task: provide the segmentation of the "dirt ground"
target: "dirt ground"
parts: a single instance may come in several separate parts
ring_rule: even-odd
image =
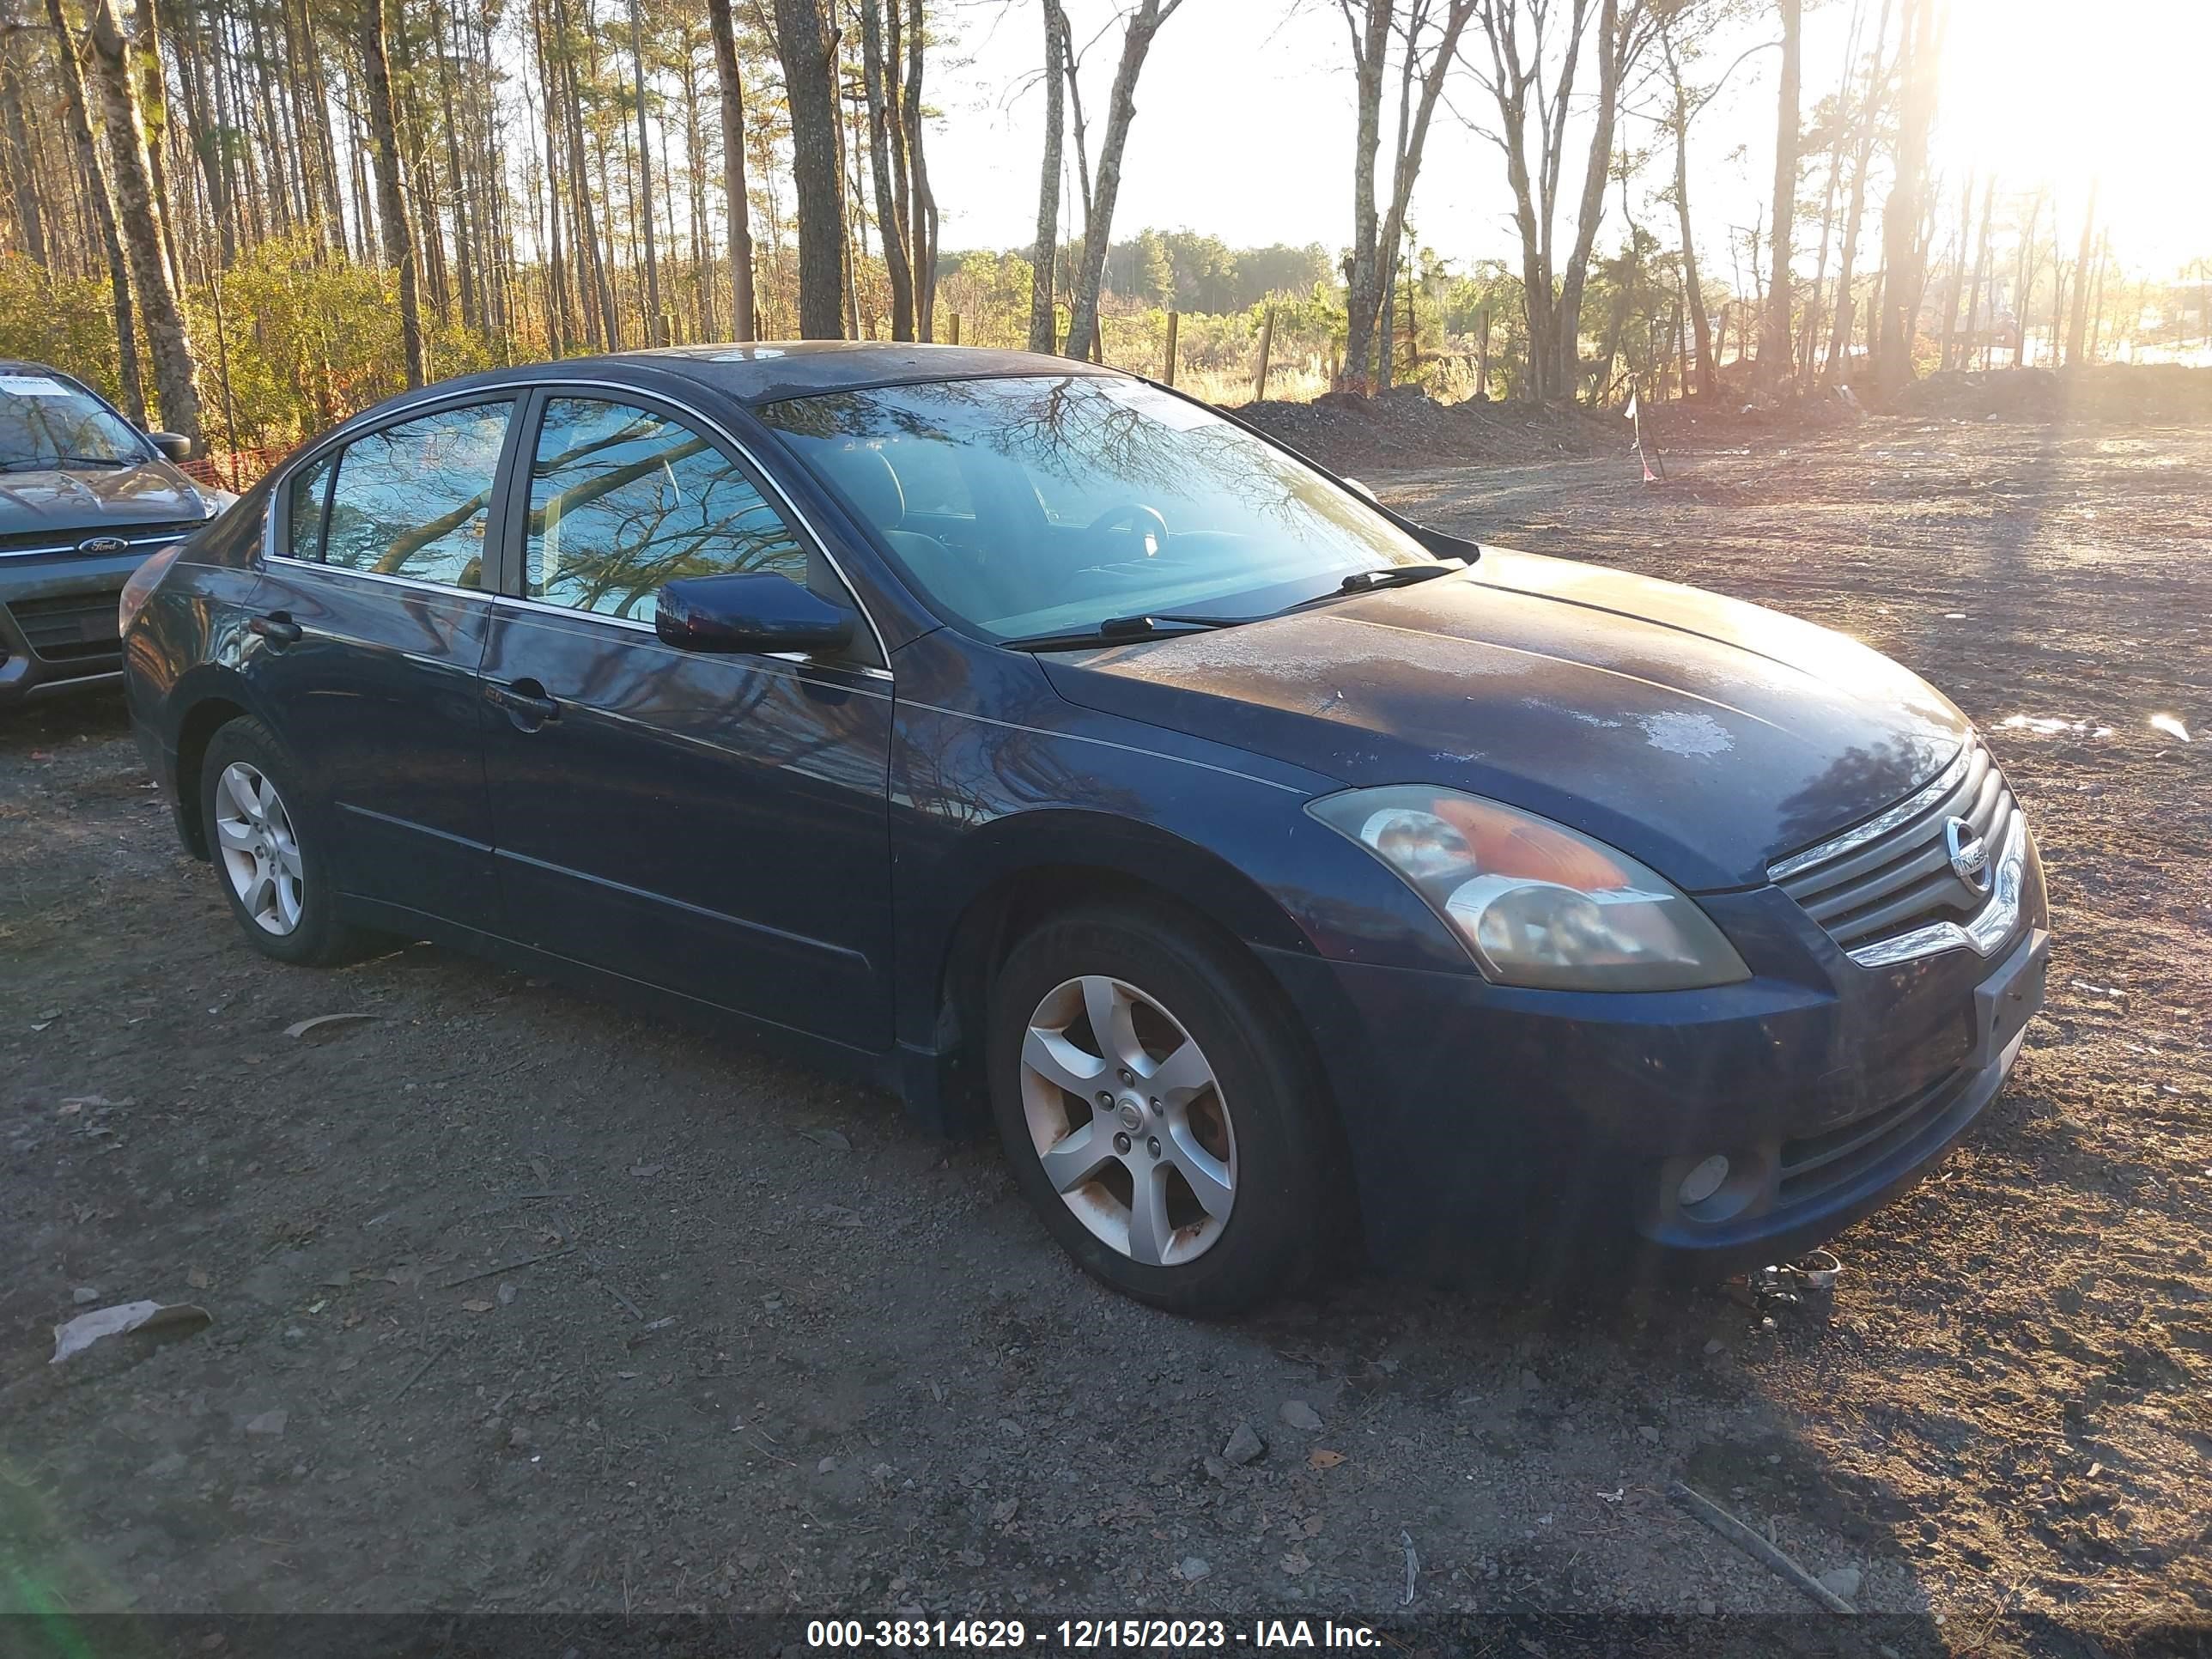
[[[112,699],[54,706],[0,721],[0,1606],[157,1611],[485,1609],[957,1616],[1521,1614],[1534,1653],[1579,1614],[1668,1615],[1693,1651],[1809,1603],[1668,1503],[1676,1479],[1729,1504],[1814,1572],[1856,1569],[1862,1608],[1902,1613],[1885,1651],[2146,1651],[2212,1620],[2212,427],[2125,430],[1886,421],[1668,457],[1670,483],[1642,487],[1632,456],[1369,475],[1389,499],[1450,529],[1705,584],[1854,632],[1929,676],[1980,723],[2028,805],[2050,871],[2058,939],[2051,1002],[2009,1088],[1938,1176],[1837,1243],[1845,1269],[1833,1296],[1754,1307],[1723,1286],[1555,1304],[1343,1276],[1308,1298],[1232,1324],[1186,1323],[1111,1297],[1067,1265],[1020,1204],[994,1147],[924,1139],[884,1097],[421,946],[327,974],[269,963],[236,937],[208,870],[181,855]],[[159,1344],[124,1338],[52,1367],[52,1327],[81,1308],[143,1297],[204,1305],[213,1325]],[[294,1039],[289,1024],[333,1012],[376,1016]],[[1249,1465],[1219,1456],[1241,1424],[1267,1444]]]

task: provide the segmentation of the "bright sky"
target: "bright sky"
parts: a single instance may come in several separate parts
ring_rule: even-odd
[[[2160,275],[2212,250],[2212,185],[2204,179],[2203,114],[2212,59],[2212,0],[1953,0],[1935,162],[1944,170],[1996,168],[2007,185],[2051,183],[2070,246],[2093,173],[2102,174],[2100,217],[2111,227],[2116,258]],[[1118,235],[1147,226],[1207,231],[1233,246],[1316,241],[1339,250],[1349,240],[1353,109],[1348,33],[1335,0],[1305,0],[1285,21],[1280,0],[1188,0],[1162,29],[1143,73],[1115,225]],[[1036,0],[960,0],[945,9],[960,40],[933,68],[932,98],[946,113],[930,142],[947,248],[1021,246],[1033,239],[1044,100],[1036,83],[1043,35]],[[1771,185],[1776,52],[1747,62],[1692,131],[1692,187],[1702,254],[1716,276],[1728,275],[1727,228],[1751,226]],[[1421,240],[1455,260],[1514,254],[1502,156],[1444,107],[1437,114],[1412,215]],[[1085,57],[1085,101],[1096,146],[1120,41],[1116,0],[1067,0],[1079,46],[1097,36]],[[1854,0],[1807,0],[1805,108],[1833,88]],[[1636,216],[1671,242],[1671,210],[1638,189],[1631,196]],[[1447,98],[1473,118],[1487,95],[1465,76]],[[1611,191],[1600,247],[1613,246],[1621,228],[1618,190]],[[1765,31],[1754,28],[1713,56],[1723,64]],[[1631,122],[1628,142],[1652,143],[1649,123]]]

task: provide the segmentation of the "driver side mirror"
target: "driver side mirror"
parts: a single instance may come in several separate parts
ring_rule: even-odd
[[[661,641],[681,649],[706,653],[809,653],[837,651],[850,644],[855,626],[853,613],[828,601],[781,572],[750,572],[675,580],[661,586],[656,596],[655,631]]]
[[[166,459],[180,464],[191,458],[192,446],[190,439],[183,434],[164,431],[150,431],[145,434],[155,448]]]

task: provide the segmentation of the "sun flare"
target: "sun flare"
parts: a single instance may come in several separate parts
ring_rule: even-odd
[[[2177,263],[2203,251],[2212,199],[2191,178],[2203,143],[2203,106],[2212,58],[2212,8],[2197,0],[2114,0],[2089,9],[2071,0],[1954,0],[1941,83],[1939,161],[1948,169],[1992,175],[2026,195],[2047,190],[2064,224],[2077,225],[2093,184],[2098,191],[2100,220],[2133,257],[2153,267]]]

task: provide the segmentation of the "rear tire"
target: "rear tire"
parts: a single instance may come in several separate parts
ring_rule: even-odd
[[[266,956],[297,965],[331,965],[358,955],[365,941],[336,914],[338,884],[325,818],[308,801],[296,766],[267,727],[252,717],[240,717],[222,726],[207,744],[199,781],[200,824],[223,892],[249,944]]]
[[[990,998],[987,1061],[994,1113],[1016,1181],[1054,1237],[1093,1277],[1133,1297],[1181,1314],[1221,1315],[1242,1310],[1302,1283],[1338,1230],[1329,1221],[1344,1209],[1337,1137],[1304,1043],[1256,967],[1229,944],[1163,909],[1086,908],[1045,922],[1018,944],[996,976]]]

